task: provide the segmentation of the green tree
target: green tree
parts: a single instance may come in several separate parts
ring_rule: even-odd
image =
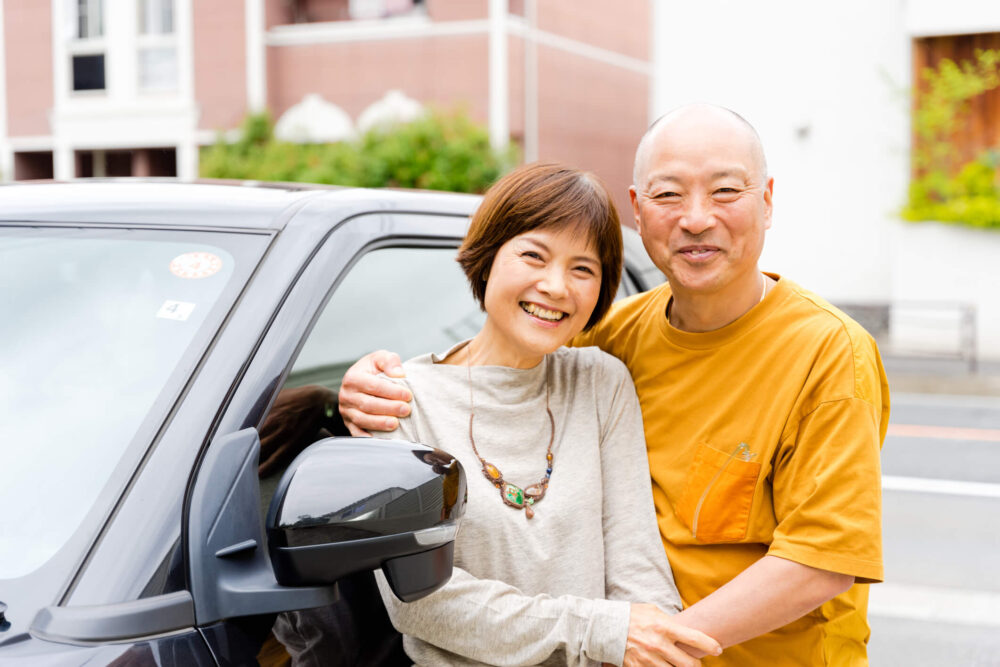
[[[487,132],[461,111],[446,112],[435,110],[414,121],[384,130],[372,130],[355,141],[326,144],[295,144],[276,140],[273,135],[273,121],[268,113],[250,115],[245,118],[238,141],[228,144],[221,135],[214,145],[201,151],[200,172],[203,177],[249,180],[305,182],[371,187],[398,187],[467,192],[482,192],[517,161],[516,148],[512,145],[500,153],[491,149]]]
[[[974,60],[957,63],[945,58],[934,68],[926,68],[921,74],[925,85],[915,93],[914,131],[918,139],[912,155],[914,172],[902,217],[909,220],[936,220],[985,227],[1000,227],[1000,173],[998,169],[998,147],[985,152],[973,161],[963,163],[952,142],[953,135],[968,119],[971,100],[1000,86],[1000,50],[977,50]]]

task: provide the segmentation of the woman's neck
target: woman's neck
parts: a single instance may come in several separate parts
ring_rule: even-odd
[[[464,346],[445,359],[443,363],[452,365],[493,366],[502,366],[521,369],[533,368],[543,361],[544,355],[527,352],[515,348],[497,331],[487,322],[483,328]]]

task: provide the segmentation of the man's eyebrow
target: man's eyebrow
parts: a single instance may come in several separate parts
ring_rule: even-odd
[[[714,172],[711,175],[711,179],[714,180],[729,177],[745,178],[750,174],[746,170],[734,168],[732,169],[726,169]]]
[[[662,182],[677,183],[681,183],[681,178],[668,173],[669,174],[663,174],[655,173],[650,175],[648,182],[649,184],[662,183]]]

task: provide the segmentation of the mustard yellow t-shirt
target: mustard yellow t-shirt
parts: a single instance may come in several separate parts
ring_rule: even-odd
[[[575,345],[596,345],[621,359],[631,371],[641,405],[660,531],[685,607],[701,600],[767,553],[828,571],[854,575],[860,583],[790,625],[725,650],[721,658],[703,658],[704,665],[866,665],[868,583],[882,580],[880,448],[888,425],[889,401],[887,381],[874,340],[854,321],[822,299],[786,279],[773,276],[779,281],[765,299],[736,321],[714,332],[688,333],[668,325],[666,310],[671,294],[667,284],[618,303],[598,326],[574,340]]]

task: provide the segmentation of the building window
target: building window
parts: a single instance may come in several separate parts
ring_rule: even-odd
[[[96,54],[94,55],[81,55],[73,56],[73,91],[105,90],[105,73],[104,54]]]
[[[99,38],[103,36],[103,14],[102,0],[76,0],[76,38],[82,40]]]
[[[177,46],[174,25],[174,0],[138,0],[138,66],[139,88],[144,91],[160,91],[176,89],[178,76],[177,57]]]
[[[71,60],[72,90],[78,92],[103,91],[106,87],[106,71],[103,14],[103,0],[76,0],[73,6],[72,23],[73,27],[69,44],[69,51]]]
[[[947,154],[939,157],[934,167],[942,169],[953,176],[965,165],[983,157],[988,152],[1000,153],[1000,87],[994,86],[984,91],[969,90],[970,95],[963,105],[961,117],[956,120],[948,138]],[[976,70],[977,54],[984,51],[1000,52],[1000,33],[969,34],[924,38],[915,40],[913,52],[914,78],[918,91],[926,91],[927,87],[924,71],[929,68],[938,68],[946,58],[960,67]],[[927,144],[929,140],[918,133],[914,136],[913,154],[918,155],[931,149]],[[913,165],[918,169],[926,169],[932,165]]]

